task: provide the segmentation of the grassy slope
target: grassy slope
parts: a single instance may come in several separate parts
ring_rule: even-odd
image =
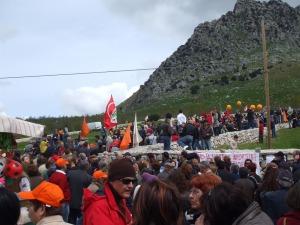
[[[230,81],[230,84],[222,86],[217,84],[213,85],[209,80],[217,78],[208,77],[206,83],[199,83],[205,87],[199,90],[199,93],[191,96],[189,88],[184,94],[177,97],[166,97],[162,96],[160,100],[151,104],[140,106],[137,109],[121,110],[122,104],[118,107],[118,122],[123,123],[126,121],[133,121],[134,117],[134,111],[137,111],[138,120],[143,120],[147,114],[158,114],[163,117],[165,113],[170,112],[176,115],[179,109],[183,109],[185,114],[189,115],[209,110],[216,106],[219,109],[224,110],[226,104],[230,104],[234,107],[237,100],[241,100],[245,104],[252,104],[265,103],[264,92],[264,82],[263,77],[261,74],[260,76],[248,81]],[[285,107],[287,106],[300,107],[300,62],[288,62],[279,64],[270,69],[270,83],[271,105],[272,107],[281,106]],[[52,133],[55,128],[63,127],[67,124],[70,130],[79,130],[82,122],[82,117],[63,117],[59,118],[50,118],[30,119],[34,122],[46,125],[46,131]],[[102,115],[93,115],[88,117],[88,121],[102,121]],[[231,74],[226,75],[231,78]]]
[[[230,104],[234,107],[237,100],[241,100],[245,104],[256,104],[261,103],[264,105],[265,101],[264,92],[264,80],[262,75],[252,80],[246,81],[232,81],[227,85],[212,85],[206,86],[196,95],[190,95],[187,90],[186,95],[175,98],[164,98],[150,105],[144,105],[136,109],[139,118],[142,119],[146,115],[155,113],[162,116],[167,112],[177,113],[178,109],[183,109],[186,114],[192,114],[210,110],[214,107],[224,110],[226,104]],[[276,107],[281,106],[285,107],[287,106],[300,107],[300,63],[294,62],[286,63],[279,64],[270,69],[270,88],[271,106]],[[120,119],[133,117],[133,110],[128,110],[126,113],[122,112],[118,112],[118,116]]]

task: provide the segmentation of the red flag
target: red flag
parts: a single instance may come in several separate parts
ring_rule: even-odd
[[[104,117],[104,124],[105,128],[110,129],[116,126],[117,124],[117,111],[112,95],[106,107],[106,111]]]
[[[83,137],[85,137],[89,134],[90,130],[86,121],[86,120],[85,116],[83,120],[80,136]]]

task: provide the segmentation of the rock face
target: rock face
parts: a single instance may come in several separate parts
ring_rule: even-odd
[[[211,79],[211,77],[220,77],[230,75],[238,79],[246,74],[250,79],[258,74],[262,74],[261,20],[264,19],[266,26],[268,48],[270,57],[269,60],[270,64],[275,64],[283,61],[300,59],[300,6],[294,8],[283,2],[278,0],[272,0],[268,2],[259,2],[252,0],[238,0],[233,10],[227,13],[217,20],[201,24],[195,28],[193,35],[156,69],[150,77],[133,96],[126,100],[124,104],[124,108],[133,108],[157,100],[163,96],[172,95],[178,96],[185,93],[192,86],[199,83],[200,89],[202,83]],[[227,77],[222,80],[222,82],[226,82]]]

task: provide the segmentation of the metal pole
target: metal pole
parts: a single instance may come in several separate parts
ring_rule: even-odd
[[[267,126],[268,134],[267,143],[268,149],[271,149],[271,130],[270,111],[270,101],[269,84],[269,80],[268,61],[268,54],[267,50],[266,41],[265,27],[264,20],[261,21],[262,40],[263,54],[264,71],[264,75],[265,87],[264,85],[266,102],[267,116]]]

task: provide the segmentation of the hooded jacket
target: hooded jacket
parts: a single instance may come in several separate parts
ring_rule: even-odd
[[[104,195],[100,196],[92,192],[88,189],[84,189],[83,202],[83,216],[84,214],[83,223],[85,225],[99,225],[97,224],[106,225],[128,225],[132,224],[132,216],[126,205],[125,199],[121,199],[121,204],[125,212],[123,213],[120,209],[114,196],[113,191],[107,182],[104,186]]]
[[[268,217],[268,215],[263,212],[262,211],[258,203],[257,202],[253,202],[234,222],[232,225],[273,225],[273,224],[272,220]]]

